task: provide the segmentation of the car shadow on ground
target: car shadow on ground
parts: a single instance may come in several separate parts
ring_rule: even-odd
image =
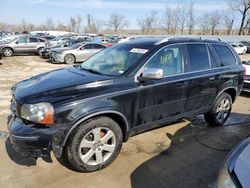
[[[173,135],[167,133],[165,137],[171,140],[171,146],[167,149],[156,156],[145,162],[135,169],[130,176],[132,188],[149,188],[160,187],[158,188],[167,187],[212,187],[224,160],[229,151],[238,143],[248,136],[250,133],[250,115],[242,114],[232,113],[232,118],[236,117],[243,120],[235,124],[230,124],[220,127],[210,127],[206,125],[202,116],[198,116],[191,119],[191,123],[179,130]]]

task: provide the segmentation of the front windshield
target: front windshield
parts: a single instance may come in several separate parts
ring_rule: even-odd
[[[14,36],[10,37],[5,37],[0,40],[0,43],[10,43],[16,40],[18,38],[16,37],[12,37]]]
[[[136,48],[134,44],[133,45],[129,44],[119,44],[105,49],[93,56],[84,62],[81,66],[84,69],[90,69],[100,73],[100,74],[113,75],[120,75],[122,74],[127,70],[141,57],[149,50],[145,49],[139,48]]]

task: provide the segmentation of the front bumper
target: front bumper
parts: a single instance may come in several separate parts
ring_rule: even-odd
[[[59,63],[63,63],[64,61],[64,56],[60,54],[56,53],[51,53],[51,55],[50,56],[52,61]]]
[[[250,92],[250,81],[246,80],[244,80],[244,84],[242,90],[243,91]]]
[[[36,128],[40,125],[31,124],[27,125],[22,121],[22,119],[15,117],[9,122],[8,127],[10,141],[14,149],[20,153],[22,155],[28,157],[42,157],[49,156],[49,153],[51,149],[51,141],[53,137],[56,133],[58,129],[45,127],[43,128]]]

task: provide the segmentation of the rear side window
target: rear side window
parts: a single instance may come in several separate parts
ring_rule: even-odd
[[[39,42],[47,42],[45,40],[41,39],[39,39]]]
[[[210,67],[208,52],[208,50],[206,44],[187,44],[186,46],[187,50],[188,60],[185,66],[185,71],[188,72],[203,70],[209,69]]]
[[[216,53],[219,59],[219,64],[222,68],[224,66],[228,66],[235,65],[236,64],[236,60],[232,52],[227,46],[223,45],[214,44],[212,45],[215,50]]]
[[[38,41],[38,39],[36,38],[29,38],[29,42],[32,43],[37,43]]]
[[[92,44],[92,48],[95,49],[104,49],[105,47],[101,45],[97,44]]]

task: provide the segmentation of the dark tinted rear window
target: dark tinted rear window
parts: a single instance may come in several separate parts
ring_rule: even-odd
[[[185,66],[186,66],[186,72],[189,72],[203,70],[208,69],[210,68],[208,52],[207,47],[205,44],[188,44],[186,45],[187,49],[188,57],[188,61]]]
[[[106,48],[104,46],[97,44],[92,44],[92,48],[95,49],[101,49]]]
[[[45,40],[41,39],[39,39],[39,42],[47,42]]]
[[[32,43],[37,43],[38,41],[38,39],[36,38],[29,38],[29,42]]]
[[[213,46],[216,52],[219,59],[219,65],[222,66],[227,66],[234,65],[236,64],[236,60],[232,52],[227,46],[223,45],[214,44],[211,46]]]

